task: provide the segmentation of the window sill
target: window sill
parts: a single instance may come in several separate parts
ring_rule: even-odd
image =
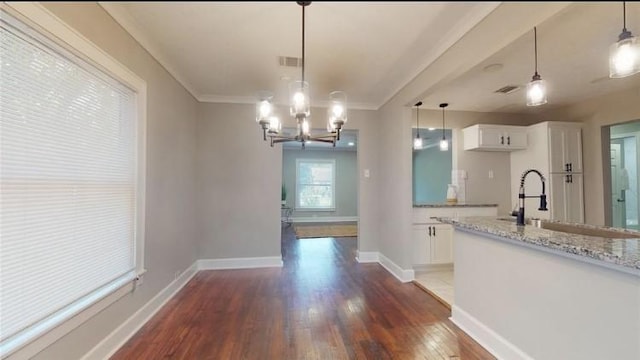
[[[336,210],[336,208],[295,208],[295,211],[300,212],[335,212]]]

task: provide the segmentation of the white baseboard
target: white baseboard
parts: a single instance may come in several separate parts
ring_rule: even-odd
[[[407,270],[403,269],[381,253],[379,253],[379,262],[382,266],[399,280],[403,283],[413,281],[415,278],[415,274],[413,269]]]
[[[204,259],[197,260],[197,270],[209,270],[232,269],[262,268],[267,267],[283,267],[283,262],[281,257],[275,256],[277,257],[263,257],[241,258]]]
[[[356,261],[359,263],[378,263],[379,261],[379,253],[377,252],[363,252],[359,251],[357,252]]]
[[[198,270],[196,261],[189,267],[182,274],[168,285],[113,331],[86,354],[82,358],[82,360],[107,359],[113,355],[118,350],[144,325],[181,289],[185,286]]]
[[[455,305],[452,305],[452,315],[450,320],[498,359],[534,360],[520,349],[502,337],[477,319]]]
[[[332,222],[330,223],[337,222],[358,222],[359,218],[356,216],[332,217],[326,216],[315,216],[313,217],[290,217],[290,221],[294,223],[315,223]]]

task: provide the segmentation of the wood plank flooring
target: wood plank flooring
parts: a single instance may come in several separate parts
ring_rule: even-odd
[[[442,304],[411,283],[402,284],[378,264],[359,264],[355,262],[356,238],[296,239],[291,227],[283,227],[283,268],[207,271],[200,272],[132,338],[114,355],[112,359],[368,359],[494,359],[491,355],[448,320],[450,313]]]

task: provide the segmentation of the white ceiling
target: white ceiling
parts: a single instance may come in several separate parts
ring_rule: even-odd
[[[622,3],[512,3],[478,2],[313,2],[306,10],[306,78],[310,81],[312,106],[323,105],[330,91],[342,90],[348,93],[350,108],[376,109],[397,95],[409,105],[420,98],[428,109],[449,101],[451,110],[528,113],[540,111],[639,85],[640,75],[622,79],[608,80],[607,60],[609,45],[615,41],[622,28]],[[301,53],[301,8],[293,2],[125,2],[100,4],[179,80],[199,101],[252,103],[260,90],[270,90],[276,93],[276,102],[285,103],[288,79],[299,79],[300,69],[278,66],[277,56],[299,57]],[[549,104],[531,109],[524,106],[524,90],[507,95],[492,93],[504,85],[525,86],[533,74],[533,24],[538,26],[539,72],[549,85]],[[447,52],[478,37],[484,49],[492,49],[488,56],[469,45],[454,61],[448,61],[446,75],[436,60],[446,58]],[[640,3],[627,2],[627,28],[635,35],[640,35]],[[486,72],[481,69],[494,62],[504,65],[500,71]],[[423,76],[430,71],[443,77],[429,83]]]

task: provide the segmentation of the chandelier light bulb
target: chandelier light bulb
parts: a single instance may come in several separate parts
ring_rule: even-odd
[[[271,116],[269,119],[269,133],[276,134],[280,132],[282,123],[280,122],[278,117],[274,116]]]
[[[309,135],[310,131],[310,123],[308,119],[304,119],[301,124],[302,132],[305,135]]]

